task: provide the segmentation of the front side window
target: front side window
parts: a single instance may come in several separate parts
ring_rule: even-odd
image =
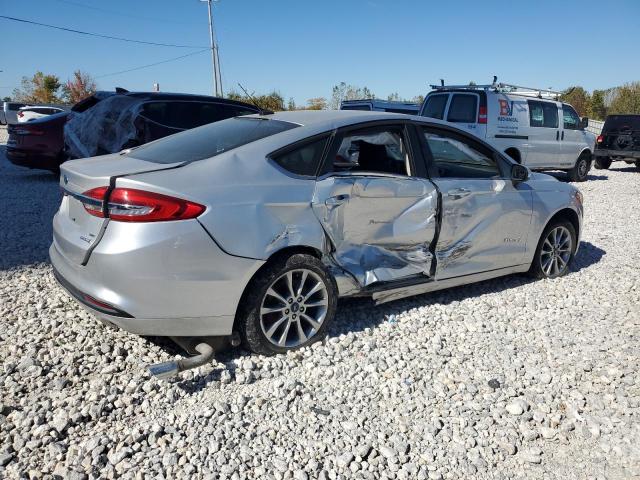
[[[156,123],[163,125],[167,124],[167,102],[150,102],[144,104],[142,110],[142,116]]]
[[[163,164],[190,162],[206,159],[253,142],[297,127],[298,125],[292,123],[276,120],[270,120],[247,117],[239,117],[224,120],[181,132],[141,146],[125,155],[138,159]]]
[[[478,98],[476,95],[464,94],[453,94],[446,121],[460,123],[476,123]]]
[[[300,175],[309,176],[315,175],[325,147],[328,136],[321,139],[286,152],[272,156],[273,161],[286,170],[292,173]]]
[[[424,129],[424,135],[431,153],[433,165],[432,171],[434,176],[441,178],[492,178],[500,175],[499,169],[490,151],[479,145],[460,136],[446,132],[436,132]]]
[[[564,129],[568,129],[577,130],[580,128],[580,120],[578,115],[572,107],[563,103],[562,109],[563,115],[563,123]]]
[[[436,94],[434,95],[429,95],[425,101],[425,105],[423,109],[422,116],[439,119],[442,120],[444,117],[444,113],[447,102],[449,95],[447,94]]]
[[[558,109],[555,103],[528,100],[529,113],[530,119],[530,126],[533,127],[554,128],[558,128]]]
[[[333,171],[338,172],[342,171],[383,173],[406,176],[411,174],[408,154],[402,127],[385,129],[365,130],[350,132],[343,138],[333,163]]]

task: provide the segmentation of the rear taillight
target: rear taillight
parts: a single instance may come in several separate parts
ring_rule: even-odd
[[[478,123],[481,124],[487,124],[487,107],[485,106],[480,106],[479,108],[478,119]]]
[[[17,116],[20,118],[22,118],[24,116],[24,112],[20,111],[22,112],[19,112]]]
[[[150,222],[180,220],[192,219],[204,213],[205,207],[199,204],[178,198],[142,190],[122,188],[116,188],[109,193],[108,200],[107,217],[114,221],[129,222]],[[104,217],[103,203],[108,190],[107,187],[98,187],[83,193],[83,204],[86,211],[92,215],[99,217]]]
[[[605,140],[604,139],[603,135],[598,135],[597,138],[597,143],[601,143]]]
[[[92,215],[98,217],[104,217],[103,205],[104,201],[105,195],[109,187],[98,187],[83,193],[81,200],[86,211]]]

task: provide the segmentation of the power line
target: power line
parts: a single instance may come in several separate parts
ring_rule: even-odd
[[[117,75],[154,66],[170,62],[184,58],[196,55],[211,50],[208,48],[201,50],[184,55],[153,63],[121,71],[101,75],[94,77],[97,79]]]
[[[55,0],[58,2],[88,9],[112,15],[125,17],[149,21],[167,23],[177,23],[186,24],[183,22],[177,22],[174,20],[168,20],[134,15],[107,9],[70,0]]]
[[[129,39],[121,37],[92,33],[68,28],[41,23],[24,19],[0,15],[1,18],[13,21],[51,28],[74,33],[103,38],[128,42],[142,44],[157,46],[181,48],[206,48],[202,46],[169,44]]]

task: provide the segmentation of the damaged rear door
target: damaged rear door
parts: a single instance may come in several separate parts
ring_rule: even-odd
[[[314,211],[333,245],[333,261],[354,277],[362,288],[380,282],[390,282],[413,277],[426,280],[431,276],[433,256],[431,250],[436,231],[438,200],[436,187],[427,179],[419,175],[427,172],[424,164],[414,160],[409,147],[409,132],[402,123],[347,131],[338,135],[325,163],[324,174],[318,179],[312,204]]]

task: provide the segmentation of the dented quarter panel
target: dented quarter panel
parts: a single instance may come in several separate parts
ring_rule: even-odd
[[[354,276],[362,288],[377,282],[391,281],[418,274],[429,277],[433,258],[430,248],[435,235],[437,219],[437,191],[429,180],[411,177],[352,175],[347,174],[328,177],[318,181],[312,204],[313,210],[333,244],[332,258],[336,263]]]
[[[436,249],[436,280],[471,274],[525,263],[525,254],[527,247],[532,216],[532,188],[524,182],[514,186],[510,180],[498,179],[447,179],[434,179],[442,194],[442,223]],[[456,194],[460,188],[467,190],[468,195],[458,197]]]

